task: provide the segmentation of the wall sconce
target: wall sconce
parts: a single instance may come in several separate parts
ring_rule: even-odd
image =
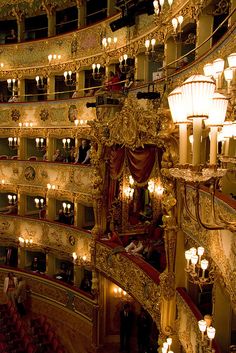
[[[129,64],[128,66],[128,56],[129,55],[125,54],[119,58],[119,64],[120,62],[119,66],[121,73],[125,73],[126,74],[130,72],[132,68]]]
[[[18,238],[19,242],[19,245],[22,246],[27,246],[25,247],[31,246],[33,245],[33,241],[32,238],[28,238],[30,239],[26,238],[20,237]]]
[[[184,19],[182,15],[178,16],[177,18],[173,18],[171,22],[172,22],[172,24],[174,31],[174,36],[177,36],[177,34],[182,32],[181,27],[182,24]]]
[[[13,93],[13,95],[18,92],[18,80],[16,79],[7,79],[8,90]]]
[[[16,204],[17,200],[17,195],[13,194],[8,194],[8,201],[9,205],[13,205]]]
[[[215,337],[216,330],[215,328],[211,326],[211,319],[209,320],[210,315],[206,315],[203,320],[198,321],[198,326],[201,333],[201,341],[203,344],[206,337],[209,339],[209,349],[213,348],[212,347],[212,342]],[[205,331],[207,335],[205,336]]]
[[[154,183],[156,182],[152,179],[148,181],[148,190],[151,194],[155,192],[158,196],[162,196],[163,192],[164,192],[164,188],[162,187],[160,183]]]
[[[36,144],[36,148],[40,150],[44,150],[46,146],[44,144],[44,138],[36,138],[35,140]]]
[[[69,139],[64,138],[63,140],[62,138],[63,148],[65,149],[69,149],[70,147],[70,145],[71,139],[67,138]]]
[[[77,255],[76,251],[75,253],[74,251],[72,254],[73,259],[73,263],[76,265],[80,266],[84,266],[88,264],[90,262],[87,260],[87,256],[86,255],[82,256]]]
[[[69,71],[65,71],[64,74],[64,81],[66,86],[75,86],[76,82],[73,78],[72,76],[72,72],[71,70]]]
[[[23,127],[30,128],[28,127],[32,128],[33,127],[33,123],[31,122],[27,122],[25,123],[19,123],[19,127],[21,128]]]
[[[35,77],[37,89],[40,90],[45,90],[47,87],[47,78],[45,78],[42,76],[37,76]]]
[[[64,202],[62,204],[64,214],[65,213],[70,213],[72,206],[70,203]]]
[[[170,353],[173,353],[170,348],[171,348],[172,342],[172,338],[170,337],[168,337],[164,343],[163,341],[163,346],[161,348],[162,353],[168,353],[166,352]]]
[[[8,140],[9,148],[13,150],[17,149],[19,146],[18,142],[18,138],[16,137],[12,138],[14,137],[9,137]]]
[[[205,271],[208,269],[209,265],[209,261],[205,259],[202,259],[203,253],[204,255],[205,249],[202,247],[198,247],[197,249],[193,247],[192,248],[186,251],[185,252],[186,266],[185,270],[189,275],[189,280],[193,283],[199,285],[200,290],[202,285],[206,285],[214,283],[214,274],[213,269],[208,270],[208,274],[207,277]]]
[[[104,37],[102,40],[102,47],[105,49],[103,50],[110,49],[113,44],[114,48],[116,48],[117,42],[117,37],[112,37],[114,38],[108,37],[109,38]]]
[[[1,181],[2,186],[3,185],[5,184],[5,180],[3,178]]]
[[[119,298],[123,299],[121,298],[126,298],[127,296],[127,292],[121,289],[120,287],[116,286],[113,288],[113,293],[115,298]]]
[[[45,199],[43,198],[35,198],[34,200],[36,208],[39,208],[40,209],[44,207],[45,205]]]
[[[56,189],[56,185],[48,183],[47,185],[47,189],[50,190],[55,190]]]
[[[4,63],[1,62],[0,65],[1,70],[4,66]]]
[[[92,76],[94,80],[96,80],[100,81],[104,76],[104,74],[100,71],[101,67],[101,65],[99,64],[95,64],[95,62],[92,66]]]
[[[49,64],[53,63],[57,63],[56,62],[61,60],[61,55],[59,54],[60,55],[54,54],[49,54],[48,57]]]
[[[164,0],[155,0],[153,1],[154,11],[156,15],[160,15],[160,13],[163,9],[165,2]],[[173,0],[168,0],[169,7],[171,8],[172,4],[173,4]]]

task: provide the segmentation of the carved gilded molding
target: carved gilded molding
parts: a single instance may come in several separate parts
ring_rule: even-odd
[[[90,246],[91,235],[87,232],[66,226],[61,225],[56,223],[22,217],[16,216],[9,216],[0,214],[0,237],[1,243],[8,244],[8,242],[18,244],[18,239],[20,236],[28,239],[32,237],[33,243],[32,247],[44,251],[46,250],[59,255],[66,256],[72,259],[72,253],[75,252],[82,256],[86,255],[89,260],[90,256],[90,251],[89,244]],[[73,243],[70,241],[71,237],[74,239]]]
[[[36,137],[40,136],[44,137],[49,136],[57,138],[70,137],[79,137],[88,136],[90,131],[89,125],[82,123],[86,120],[88,121],[96,119],[96,113],[95,109],[89,109],[85,106],[87,102],[93,102],[96,100],[91,97],[85,97],[85,98],[62,100],[64,101],[44,101],[42,109],[42,102],[24,103],[1,103],[0,116],[0,137],[8,136],[12,133],[22,137],[27,136]],[[74,122],[75,118],[79,120],[79,124],[76,128]],[[25,127],[25,123],[31,123],[33,124],[32,128],[28,127]],[[21,123],[23,127],[19,129],[19,123]]]
[[[110,248],[100,243],[96,243],[96,264],[95,262],[96,269],[119,284],[125,291],[131,295],[148,311],[159,327],[160,317],[160,286],[152,280],[142,269],[131,260],[119,253],[117,253]]]
[[[230,297],[233,310],[236,312],[236,279],[235,275],[236,261],[236,247],[235,234],[227,230],[208,230],[204,229],[196,222],[190,218],[184,208],[182,213],[181,224],[182,230],[189,236],[194,239],[194,241],[205,248],[207,253],[211,258],[216,267],[217,275],[221,277],[225,286],[225,288]],[[236,217],[236,211],[228,206],[226,203],[216,198],[216,214],[220,214],[224,220],[235,221]],[[201,210],[201,217],[204,221],[211,222],[211,204],[210,195],[202,191],[200,196]],[[194,193],[193,189],[189,188],[187,190],[187,201],[190,207],[191,211],[193,211],[193,201]]]
[[[62,199],[68,198],[68,200],[72,200],[83,201],[91,204],[92,200],[92,193],[93,183],[95,176],[95,169],[91,166],[86,166],[45,162],[8,160],[0,160],[0,180],[5,179],[5,184],[0,186],[0,190],[6,191],[7,190],[14,190],[18,189],[19,192],[30,195],[35,195],[35,193],[42,195],[46,195]],[[56,186],[56,190],[47,190],[47,184],[49,183]]]

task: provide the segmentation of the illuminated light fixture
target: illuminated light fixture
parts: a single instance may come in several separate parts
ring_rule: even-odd
[[[209,347],[211,350],[212,346],[212,341],[215,337],[216,329],[214,327],[210,326],[211,327],[207,327],[207,335],[209,339],[210,342]]]
[[[16,137],[12,138],[14,137],[10,137],[9,136],[8,141],[9,148],[14,150],[18,148],[19,146],[18,142],[18,138]]]
[[[63,148],[65,149],[69,149],[70,147],[71,139],[69,138],[66,139],[65,137],[63,140],[62,138]]]
[[[84,266],[89,264],[89,260],[88,262],[87,257],[86,255],[81,256],[79,255],[75,252],[73,252],[72,255],[74,265],[80,266]]]
[[[112,45],[114,48],[115,49],[117,45],[117,37],[112,37],[114,38],[108,37],[109,38],[105,37],[102,40],[102,46],[104,50],[111,49]]]
[[[72,209],[72,205],[70,203],[64,202],[62,204],[64,214],[65,213],[70,213],[71,209]]]
[[[37,198],[37,196],[34,200],[36,208],[39,208],[40,209],[44,207],[45,206],[45,202],[44,198]]]
[[[175,33],[177,32],[177,28],[179,33],[180,31],[181,33],[181,27],[184,19],[182,15],[180,15],[176,18],[173,18],[171,22],[174,30],[174,34]]]
[[[37,89],[40,90],[45,90],[47,87],[47,78],[42,77],[44,76],[39,76],[39,75],[35,77]]]
[[[125,73],[127,74],[131,69],[131,68],[128,64],[128,55],[126,54],[122,55],[124,56],[120,56],[119,61],[120,65],[119,63],[119,68],[121,72],[121,73]]]
[[[215,92],[211,100],[211,103],[209,111],[209,116],[207,120],[206,121],[206,125],[210,127],[210,165],[216,165],[217,161],[217,148],[218,144],[217,137],[218,129],[223,126],[226,114],[228,103],[228,102],[227,98],[223,95],[217,92]]]
[[[222,84],[221,80],[223,71],[224,71],[224,67],[225,63],[223,59],[217,58],[219,59],[214,60],[212,66],[213,64],[214,76],[214,77],[216,81],[216,89],[219,90],[217,89],[221,88]]]
[[[73,74],[71,70],[67,71],[65,71],[64,74],[64,81],[66,86],[75,86],[76,82],[76,80],[74,80],[72,74]]]
[[[56,189],[56,185],[48,183],[47,185],[47,189],[50,190],[55,190]]]
[[[207,324],[205,320],[199,320],[198,322],[198,326],[201,333],[201,335],[202,343],[204,340],[204,333],[205,333],[207,328]]]
[[[113,291],[114,297],[118,298],[122,298],[127,297],[127,292],[123,290],[122,289],[122,288],[115,286],[113,289]]]
[[[158,196],[162,196],[163,192],[164,192],[164,188],[162,186],[159,182],[157,183],[152,179],[148,181],[148,190],[151,194],[155,192]]]
[[[36,148],[40,150],[44,150],[45,148],[44,142],[44,138],[36,138],[35,140],[36,144]]]
[[[206,77],[210,77],[214,76],[214,69],[212,63],[209,63],[205,64],[203,68],[204,72],[204,74]]]
[[[103,72],[99,69],[101,69],[101,65],[99,63],[97,64],[94,63],[92,66],[92,76],[94,80],[96,80],[100,81],[104,76]]]
[[[187,119],[187,116],[183,99],[182,89],[181,87],[177,87],[169,94],[168,99],[169,107],[170,109],[173,122],[177,125],[179,125],[179,164],[183,165],[187,163],[187,124],[189,123]]]
[[[193,120],[193,159],[192,163],[194,166],[200,164],[201,139],[202,133],[202,120],[208,118],[211,102],[212,97],[215,89],[215,85],[214,81],[210,78],[202,75],[194,75],[183,82],[182,89],[183,100],[186,110],[187,118]],[[198,102],[201,101],[201,104]]]
[[[232,121],[225,121],[222,130],[222,136],[223,136],[225,141],[224,146],[224,154],[227,158],[229,154],[229,141],[233,136],[233,132],[234,132],[232,128]]]
[[[32,246],[33,244],[33,239],[31,238],[25,238],[22,236],[21,235],[18,239],[19,241],[19,245],[22,246]]]
[[[13,97],[16,92],[17,94],[18,88],[18,80],[16,79],[7,79],[8,90],[13,93]]]
[[[4,67],[4,63],[1,62],[0,64],[0,68],[3,68]]]
[[[17,195],[13,194],[8,194],[8,201],[9,205],[13,205],[16,204],[17,200]]]
[[[58,54],[49,54],[48,57],[49,64],[54,63],[55,63],[61,60],[61,56],[60,54],[56,55]]]

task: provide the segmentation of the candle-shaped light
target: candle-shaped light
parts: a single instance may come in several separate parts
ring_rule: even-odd
[[[40,199],[36,198],[34,200],[37,208],[39,208],[39,200]]]
[[[174,29],[174,32],[176,32],[178,25],[178,20],[175,18],[173,18],[171,22],[172,22],[172,25]]]
[[[198,326],[201,333],[201,336],[203,342],[204,340],[204,334],[206,330],[207,326],[206,322],[205,320],[202,320],[198,321]]]
[[[65,138],[62,140],[63,144],[63,148],[67,147],[66,146],[66,139]]]
[[[39,143],[40,139],[38,138],[35,139],[36,143],[36,147],[38,148],[39,147]]]
[[[67,141],[68,149],[70,146],[70,144],[71,140],[69,138],[65,141]]]
[[[66,212],[66,208],[67,206],[66,202],[64,202],[62,203],[63,209],[63,211]]]
[[[13,138],[11,137],[8,138],[9,146],[12,146],[13,144]]]
[[[44,199],[42,197],[40,200],[41,207],[42,207],[44,203]]]
[[[123,57],[124,59],[124,64],[126,67],[127,63],[128,55],[126,54],[125,53]]]
[[[199,265],[201,262],[201,258],[204,253],[205,249],[203,247],[199,247],[197,248],[197,252],[199,259]]]
[[[194,75],[184,81],[182,87],[183,101],[185,105],[187,118],[190,120],[193,120],[193,155],[192,164],[195,166],[200,164],[201,160],[201,148],[202,126],[202,120],[208,118],[211,101],[215,88],[215,83],[211,78],[201,75]],[[201,102],[201,104],[198,103]]]
[[[189,269],[189,263],[192,256],[192,254],[190,250],[186,250],[185,253],[185,258],[187,262],[187,267],[185,268]]]
[[[183,96],[181,87],[177,87],[170,93],[168,97],[168,101],[170,109],[173,122],[177,125],[179,125],[179,163],[182,165],[187,163],[187,123],[188,125],[187,117],[183,100]]]
[[[172,339],[173,338],[169,337],[168,336],[167,341],[169,348],[169,350],[172,343]],[[170,353],[170,351],[168,352]]]
[[[215,92],[211,100],[211,103],[209,111],[209,117],[206,122],[207,124],[205,125],[210,126],[210,132],[211,136],[210,143],[210,165],[215,165],[217,162],[217,144],[218,146],[217,138],[217,134],[219,127],[223,126],[226,114],[228,102],[227,98],[223,95],[219,93]]]
[[[209,339],[210,342],[209,347],[211,350],[212,346],[212,340],[214,339],[216,330],[215,329],[214,327],[210,326],[211,327],[207,327],[207,335]]]
[[[206,277],[205,276],[205,271],[208,267],[209,263],[208,260],[204,259],[202,261],[201,259],[201,264],[202,274],[202,278]]]
[[[93,64],[92,65],[93,75],[95,73],[96,65],[95,63]]]
[[[190,261],[191,259],[191,263],[193,267],[193,272],[195,272],[195,265],[197,264],[198,260],[198,256],[196,255],[192,255]]]
[[[229,67],[225,69],[224,72],[224,77],[227,83],[227,93],[230,94],[231,83],[233,79],[233,69],[232,69]]]
[[[232,125],[232,121],[225,121],[222,130],[222,134],[225,140],[224,147],[224,155],[227,156],[229,155],[229,141],[231,137],[232,139],[233,134]]]
[[[233,71],[233,84],[235,84],[236,78],[236,53],[231,53],[228,57],[227,59],[228,61],[229,66]]]
[[[214,76],[214,71],[212,63],[209,63],[205,64],[203,68],[204,72],[204,74],[206,77],[210,77]]]
[[[13,195],[13,201],[15,204],[17,196],[15,195]]]
[[[222,88],[222,74],[224,70],[224,65],[225,63],[223,59],[219,58],[213,61],[214,77],[216,81],[216,89],[218,89]]]

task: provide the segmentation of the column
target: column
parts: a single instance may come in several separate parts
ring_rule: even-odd
[[[47,82],[47,98],[48,100],[52,100],[55,99],[55,76],[52,76],[52,75],[48,77]]]
[[[178,58],[178,48],[176,43],[173,38],[174,37],[170,37],[166,42],[165,44],[164,51],[165,62],[165,66],[170,65],[167,69],[167,75],[169,75],[175,71],[176,69],[177,63],[170,64],[173,62]]]
[[[27,138],[25,137],[20,137],[19,140],[18,154],[18,158],[22,160],[27,158]]]
[[[55,256],[53,254],[47,253],[46,254],[46,274],[50,276],[53,276],[55,274],[56,260]]]
[[[74,264],[74,285],[78,287],[80,286],[82,280],[84,275],[84,271],[82,267],[79,266]]]
[[[56,13],[52,7],[49,8],[50,5],[49,5],[47,10],[46,13],[47,11],[48,25],[48,37],[50,37],[56,35]]]
[[[48,196],[47,194],[46,199],[47,211],[46,216],[47,220],[51,221],[55,221],[56,215],[56,199],[51,196],[53,195]]]
[[[232,26],[236,21],[236,11],[228,21],[228,27]],[[232,12],[236,7],[236,0],[231,0],[230,5],[230,12]]]
[[[19,17],[21,18],[17,18],[17,30],[18,42],[23,42],[25,39],[25,20],[24,16]]]
[[[84,89],[85,85],[85,71],[79,71],[77,72],[76,73],[76,90],[78,93],[78,97],[83,97],[86,92],[82,91]]]
[[[116,12],[116,1],[114,0],[107,0],[107,17],[114,15]]]
[[[197,47],[203,43],[212,33],[213,32],[213,28],[214,16],[203,12],[199,17],[198,22],[197,20],[196,35],[197,40],[196,43],[196,47]],[[209,40],[203,45],[200,48],[196,50],[196,58],[202,55],[208,51],[212,46],[212,38]]]
[[[148,81],[148,62],[146,58],[145,53],[141,53],[135,57],[135,65],[136,69],[135,74],[135,80],[146,82]]]
[[[26,253],[25,248],[21,248],[19,245],[18,250],[18,263],[17,267],[20,268],[24,269],[26,264]]]
[[[25,79],[18,79],[18,95],[20,99],[19,98],[20,102],[26,101],[25,100]]]
[[[74,225],[77,227],[82,228],[84,224],[84,206],[81,204],[77,202],[74,204],[75,210],[75,218]]]
[[[216,279],[213,289],[213,301],[214,299],[213,308],[213,325],[216,330],[216,335],[217,339],[220,344],[223,351],[227,351],[231,343],[231,325],[232,311],[230,299],[225,289],[220,282],[221,281]]]
[[[48,136],[46,140],[47,152],[47,159],[48,161],[52,161],[54,153],[55,153],[56,147],[56,139]]]
[[[84,0],[77,0],[78,17],[78,28],[79,28],[86,25],[86,4]]]
[[[17,196],[18,202],[18,215],[21,216],[25,216],[26,210],[26,196],[25,194],[21,194],[19,191]]]

